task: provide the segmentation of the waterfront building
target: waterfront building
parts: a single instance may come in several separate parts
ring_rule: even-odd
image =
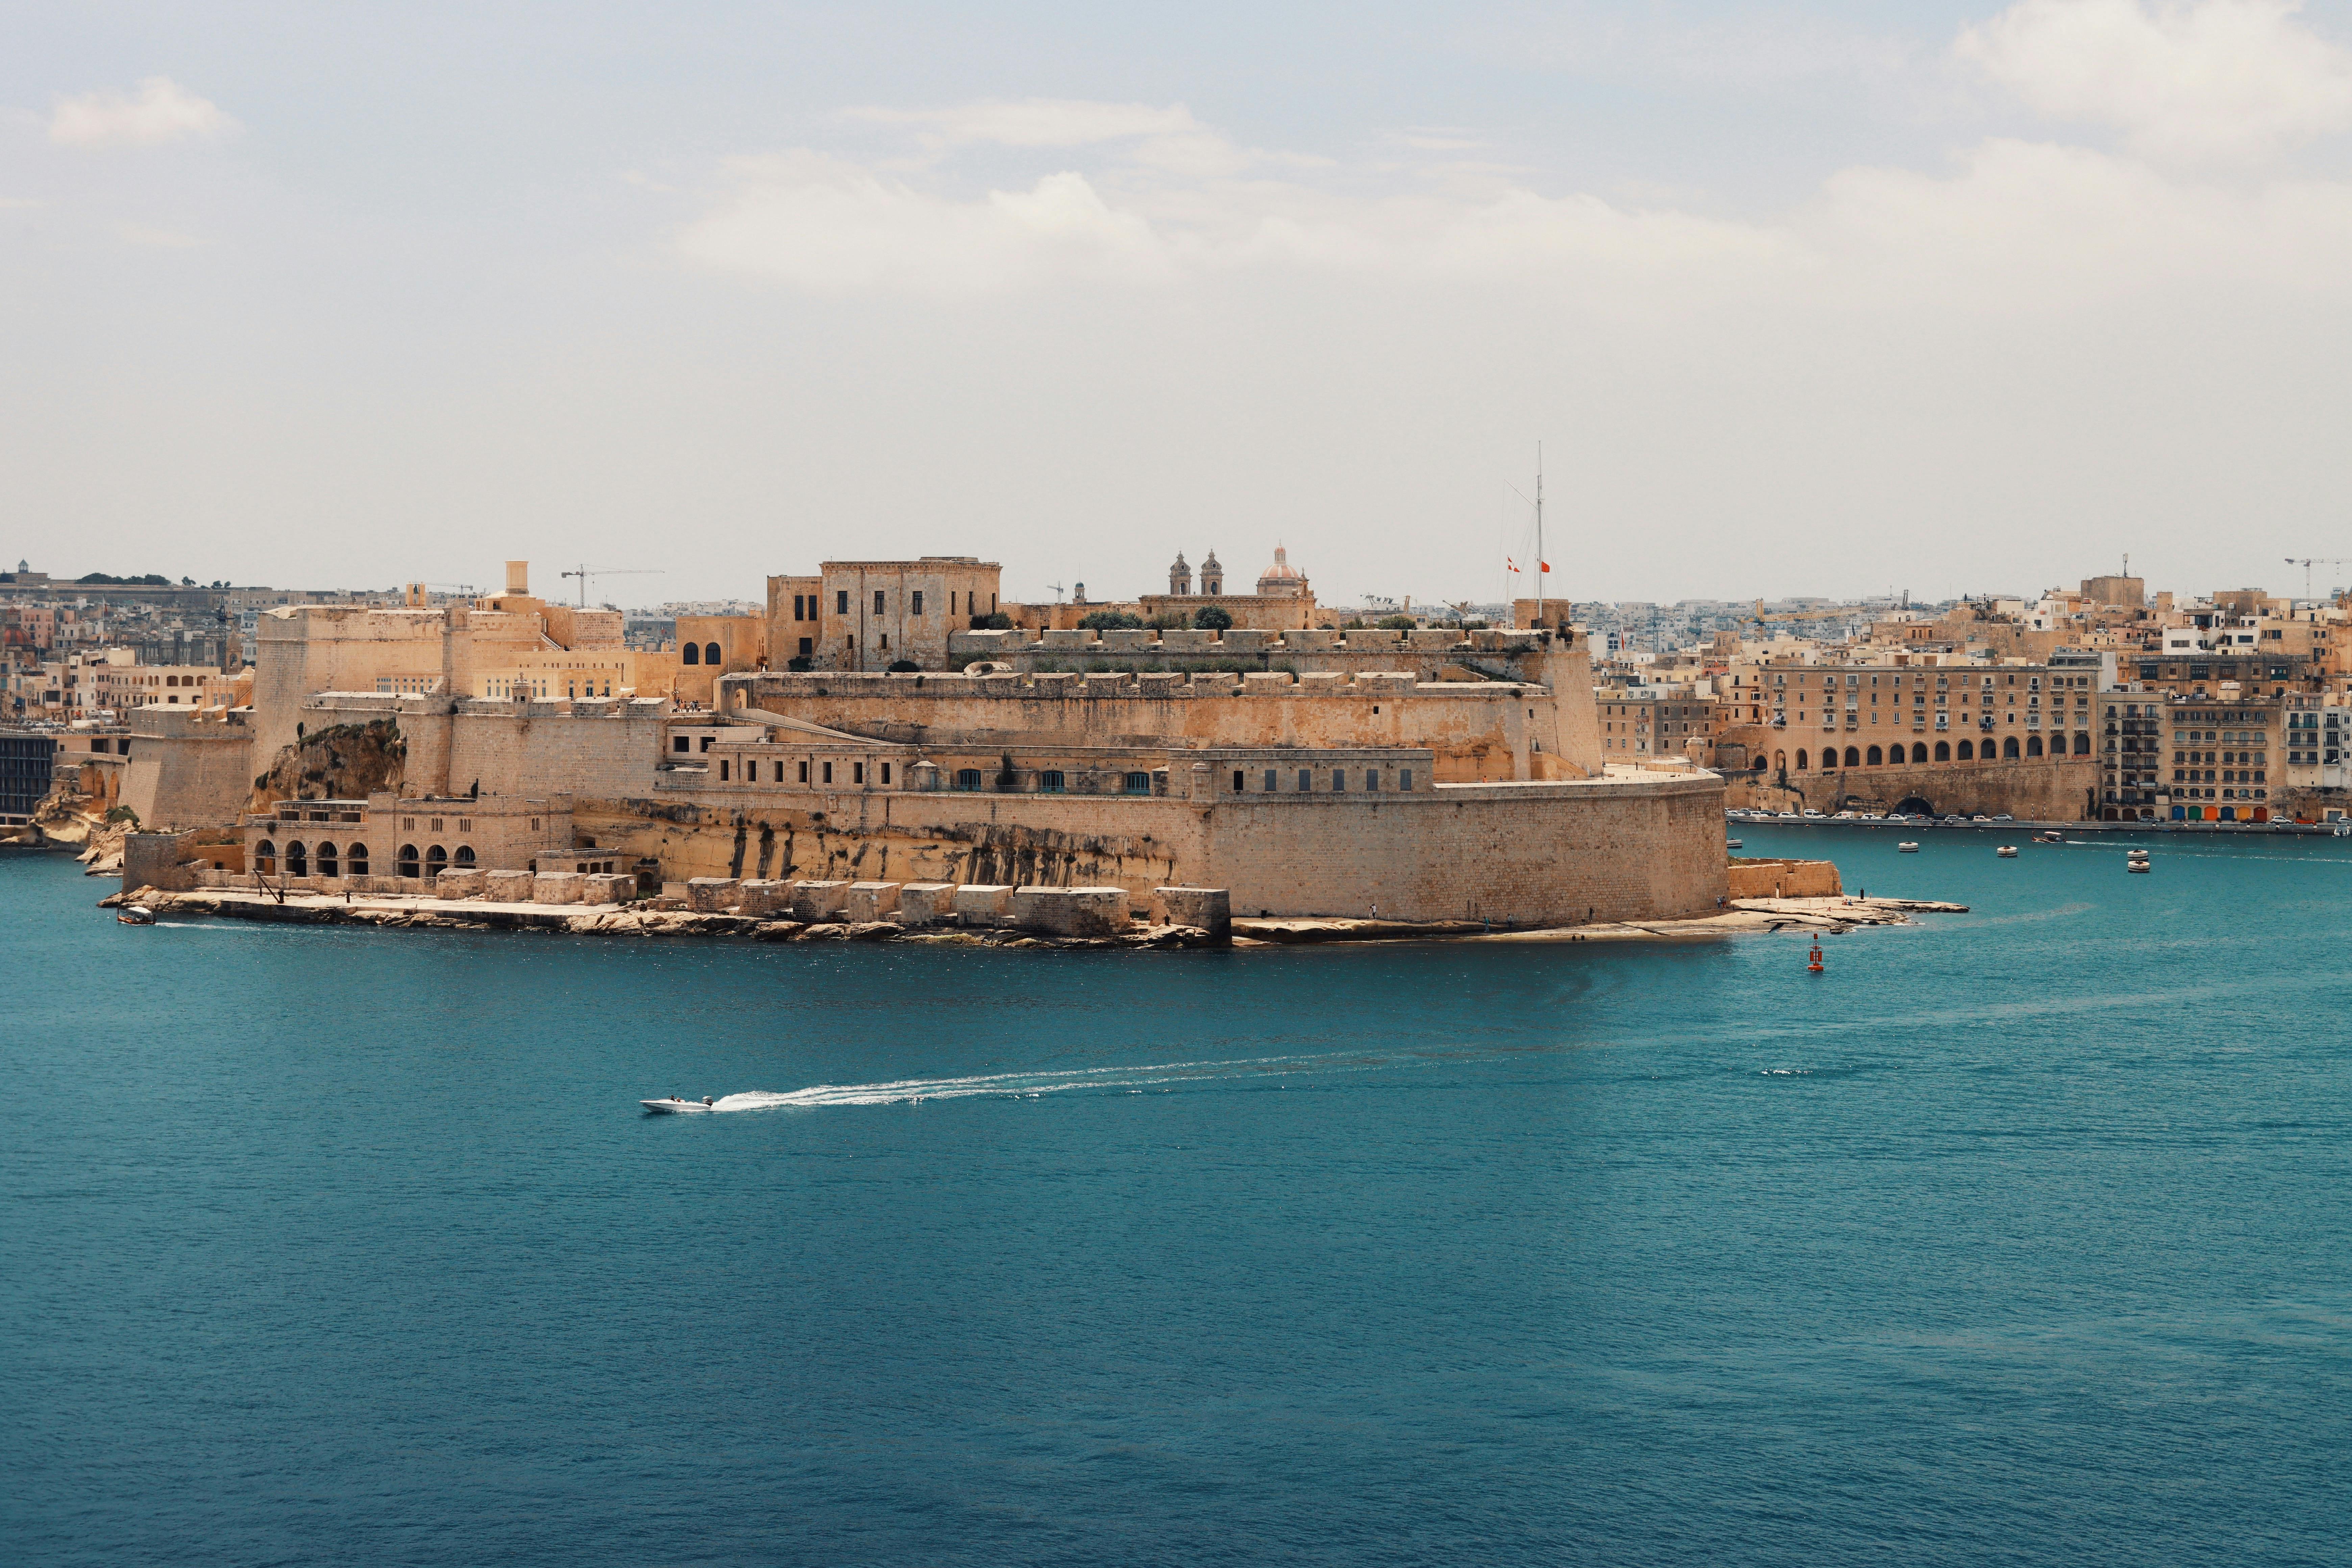
[[[2267,821],[2272,817],[2270,767],[2273,754],[2282,754],[2288,700],[2279,695],[2244,694],[2231,687],[2209,696],[2175,696],[2166,703],[2164,721],[2172,750],[2168,777],[2159,788],[2158,805],[2171,820]]]
[[[574,843],[571,796],[404,796],[387,790],[359,798],[285,799],[241,817],[247,868],[262,878],[289,879],[327,890],[425,891],[444,869],[577,870],[583,856]],[[610,853],[586,855],[598,869],[612,870]]]

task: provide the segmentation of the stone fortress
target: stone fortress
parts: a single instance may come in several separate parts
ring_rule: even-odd
[[[1722,782],[1709,772],[1605,766],[1587,651],[1572,628],[1380,631],[1323,626],[1306,578],[1279,550],[1252,594],[1230,595],[1213,551],[1195,582],[1180,556],[1167,594],[1132,601],[1159,628],[1087,630],[1002,601],[998,566],[971,557],[824,563],[814,574],[770,577],[766,616],[680,617],[676,651],[625,647],[616,614],[553,605],[529,594],[526,563],[509,563],[506,591],[453,608],[290,605],[264,614],[250,707],[133,718],[140,742],[123,797],[150,829],[243,829],[245,875],[423,891],[453,871],[559,873],[658,884],[814,881],[956,888],[1116,889],[1158,911],[1171,888],[1228,889],[1234,913],[1555,925],[1709,914],[1727,892]],[[1219,632],[1176,624],[1213,604],[1234,623]]]

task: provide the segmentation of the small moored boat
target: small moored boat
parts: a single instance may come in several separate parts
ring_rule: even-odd
[[[2152,869],[2150,861],[2144,856],[2127,858],[2126,870],[2130,873],[2148,873]]]
[[[1727,838],[1727,848],[1737,850],[1744,847],[1741,838]]]
[[[1997,858],[2016,858],[2020,852],[2015,846],[2002,846],[1997,847],[1996,852]]]
[[[1920,845],[1916,841],[1900,841],[1897,847],[1899,853],[1919,853]]]
[[[641,1106],[649,1112],[684,1113],[712,1111],[715,1108],[711,1099],[708,1096],[698,1101],[671,1097],[665,1099],[641,1100]]]

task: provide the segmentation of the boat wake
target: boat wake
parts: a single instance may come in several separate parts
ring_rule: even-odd
[[[717,1112],[898,1104],[978,1097],[1028,1098],[1081,1090],[1139,1092],[1163,1086],[1214,1079],[1281,1078],[1298,1074],[1370,1069],[1391,1064],[1395,1058],[1359,1053],[1329,1054],[992,1074],[845,1085],[822,1084],[789,1091],[745,1091],[718,1098],[710,1108]]]

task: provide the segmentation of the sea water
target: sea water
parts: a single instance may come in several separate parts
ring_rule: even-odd
[[[0,1561],[61,1563],[1919,1563],[2343,1561],[2352,1510],[2352,1056],[2346,1040],[2352,844],[2162,837],[2150,876],[2126,876],[2120,840],[1992,855],[1997,834],[1931,832],[1898,858],[1893,832],[1741,826],[1747,853],[1832,855],[1852,889],[1966,901],[1972,912],[1829,939],[1820,976],[1795,935],[1680,945],[1402,945],[1173,953],[1075,953],[383,931],[186,921],[125,929],[91,905],[110,886],[48,855],[0,859],[8,1117],[0,1126]],[[721,1115],[649,1116],[640,1099],[714,1096]]]

